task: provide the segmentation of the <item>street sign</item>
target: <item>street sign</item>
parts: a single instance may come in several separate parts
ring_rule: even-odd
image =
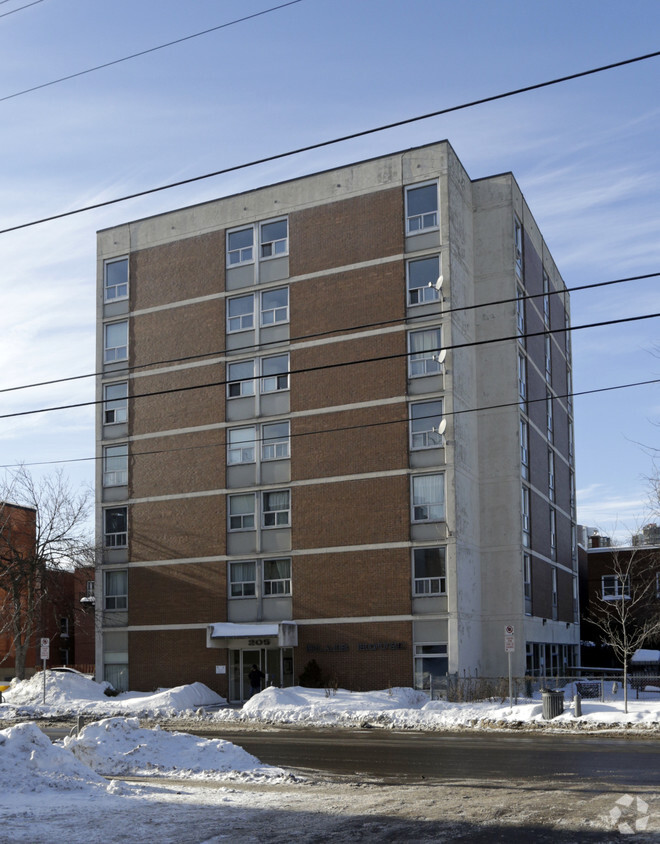
[[[514,633],[514,626],[512,625],[506,625],[505,628],[504,633],[505,631],[505,636],[512,636]]]
[[[505,653],[515,652],[515,636],[511,635],[505,637]]]
[[[40,638],[40,658],[43,660],[48,660],[50,656],[50,642],[49,638]]]

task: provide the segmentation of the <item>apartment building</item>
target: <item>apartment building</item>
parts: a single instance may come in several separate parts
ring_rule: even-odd
[[[579,641],[571,390],[570,313],[566,288],[512,174],[471,181],[447,141],[352,164],[107,229],[98,234],[97,528],[101,550],[97,568],[97,672],[120,688],[144,689],[200,680],[235,702],[248,695],[247,672],[256,663],[275,685],[293,685],[314,667],[323,681],[358,690],[408,684],[440,692],[448,674],[498,676],[506,672],[505,634],[515,673],[561,671],[574,662]]]

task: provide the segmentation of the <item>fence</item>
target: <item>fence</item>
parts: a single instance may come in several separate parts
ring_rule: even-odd
[[[585,700],[611,701],[623,700],[624,694],[622,673],[614,676],[550,677],[526,676],[512,678],[512,691],[516,704],[541,700],[541,689],[563,689],[567,700],[571,699],[578,693]],[[456,675],[448,675],[443,678],[436,678],[430,690],[431,699],[443,699],[452,702],[500,701],[505,703],[509,698],[509,677],[460,677]],[[634,674],[628,674],[628,700],[660,700],[660,676]]]

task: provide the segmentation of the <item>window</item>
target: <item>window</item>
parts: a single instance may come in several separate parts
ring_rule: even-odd
[[[290,490],[279,490],[277,491],[263,492],[262,495],[263,508],[262,512],[263,528],[274,527],[288,527],[290,524]]]
[[[517,216],[514,219],[514,256],[515,270],[517,275],[521,280],[523,277],[523,230],[522,225]]]
[[[271,325],[289,321],[289,291],[286,287],[273,290],[263,291],[261,294],[261,325],[265,327]]]
[[[521,514],[522,520],[522,536],[523,544],[526,548],[530,546],[530,497],[529,490],[526,486],[522,486]]]
[[[522,409],[526,409],[527,391],[527,375],[526,356],[519,350],[518,357],[518,380],[519,402]]]
[[[521,417],[519,422],[520,438],[521,460],[521,473],[523,478],[527,480],[529,479],[529,430],[527,421]]]
[[[104,395],[103,418],[104,424],[112,424],[125,423],[127,420],[128,402],[128,392],[127,381],[104,385]]]
[[[550,299],[549,292],[550,288],[549,283],[549,278],[547,272],[543,269],[543,318],[546,328],[550,328]]]
[[[569,486],[570,504],[570,508],[571,518],[575,518],[576,497],[575,496],[575,482],[573,470],[569,470]]]
[[[264,596],[283,596],[291,594],[291,559],[274,559],[263,561],[263,569]]]
[[[431,475],[413,475],[411,479],[412,487],[412,522],[418,522],[437,521],[445,519],[445,491],[443,474],[433,474]]]
[[[440,546],[435,548],[417,548],[413,550],[413,564],[414,592],[415,596],[430,595],[446,595],[446,581],[445,548]]]
[[[237,231],[228,232],[227,237],[227,266],[230,267],[246,263],[252,262],[254,257],[253,249],[254,243],[254,230],[251,225],[249,228],[245,228]]]
[[[87,580],[86,583],[86,590],[85,597],[90,598],[95,598],[95,580]]]
[[[284,219],[271,222],[262,223],[260,228],[261,258],[269,258],[283,255],[288,253],[288,221]]]
[[[569,414],[573,414],[573,396],[572,377],[572,373],[571,369],[567,367],[566,373],[567,395],[567,405]]]
[[[558,594],[557,573],[557,569],[553,567],[552,570],[552,597],[553,617],[557,618],[556,617],[556,612],[558,604]]]
[[[579,619],[580,615],[579,610],[579,590],[578,577],[574,576],[573,575],[572,582],[573,613],[574,623],[579,623]]]
[[[443,446],[443,437],[439,432],[443,411],[443,401],[439,400],[410,404],[410,446],[413,450],[439,447]]]
[[[262,429],[262,449],[261,456],[264,461],[289,458],[290,454],[290,424],[287,420],[282,422],[278,422],[263,424]]]
[[[427,691],[432,698],[436,689],[441,689],[446,681],[448,669],[448,644],[414,644],[414,651],[415,689]]]
[[[106,324],[104,328],[104,363],[111,363],[128,358],[128,322],[126,321],[112,323]]]
[[[554,451],[551,449],[548,450],[548,496],[550,501],[554,502],[556,498],[555,491],[555,464]]]
[[[660,572],[656,572],[656,598],[660,598]]]
[[[106,261],[104,267],[104,302],[111,302],[128,298],[128,258],[122,258],[116,260]]]
[[[557,558],[557,539],[556,516],[556,511],[552,506],[549,511],[549,523],[550,545],[550,553],[551,559],[556,560]]]
[[[63,616],[60,620],[60,636],[68,638],[69,634],[69,619]]]
[[[251,426],[242,428],[230,429],[227,433],[227,461],[228,465],[251,463],[255,462],[255,426]]]
[[[606,600],[623,599],[627,599],[630,597],[629,582],[628,576],[608,575],[602,575],[602,598]]]
[[[256,565],[254,561],[242,562],[230,563],[230,595],[232,598],[245,597],[254,597],[256,594]]]
[[[436,374],[441,372],[441,364],[438,359],[440,353],[441,339],[441,328],[435,328],[421,331],[409,332],[409,377],[417,377]]]
[[[546,335],[544,339],[545,367],[545,378],[548,383],[551,383],[552,373],[552,351],[551,347],[552,345],[550,336]]]
[[[546,417],[547,437],[549,442],[553,442],[554,429],[553,408],[553,398],[551,393],[547,390],[546,397]]]
[[[571,464],[573,463],[574,449],[574,429],[573,422],[570,418],[568,424],[568,454]]]
[[[437,183],[414,187],[408,187],[405,194],[406,202],[406,233],[415,234],[438,226],[438,198]]]
[[[103,447],[103,487],[109,487],[126,485],[128,482],[128,444],[125,443],[120,445]]]
[[[120,570],[118,571],[109,571],[105,572],[105,586],[104,593],[105,601],[104,605],[106,610],[126,610],[128,601],[127,586],[128,574],[126,570]]]
[[[523,580],[524,588],[525,606],[526,612],[531,612],[532,585],[531,580],[531,556],[528,554],[523,554]]]
[[[232,298],[227,300],[227,332],[230,333],[248,330],[254,328],[254,296],[251,294]]]
[[[264,393],[280,391],[289,389],[289,354],[275,356],[261,359],[261,392]]]
[[[227,394],[229,398],[254,395],[255,391],[255,384],[254,380],[255,372],[255,360],[249,360],[233,363],[229,363],[227,367]]]
[[[233,531],[244,530],[253,530],[255,527],[255,497],[254,493],[247,493],[245,494],[236,494],[228,496],[228,508],[229,530]]]
[[[517,327],[518,338],[524,346],[525,340],[526,323],[525,312],[525,293],[523,288],[518,284],[517,289],[516,309]]]
[[[122,507],[108,508],[104,510],[104,547],[109,548],[123,548],[127,547],[127,507]]]
[[[440,275],[440,256],[434,256],[407,262],[407,273],[408,305],[415,305],[438,300],[441,295],[435,285]]]

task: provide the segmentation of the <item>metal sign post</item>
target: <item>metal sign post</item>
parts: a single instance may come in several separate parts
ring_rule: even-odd
[[[42,660],[43,682],[43,703],[45,706],[46,700],[46,663],[50,655],[50,639],[46,637],[40,639],[40,655]]]
[[[505,652],[507,653],[508,661],[509,698],[510,700],[510,712],[512,709],[513,704],[512,702],[513,698],[512,689],[512,672],[511,655],[515,650],[515,642],[514,629],[513,625],[505,625]]]

